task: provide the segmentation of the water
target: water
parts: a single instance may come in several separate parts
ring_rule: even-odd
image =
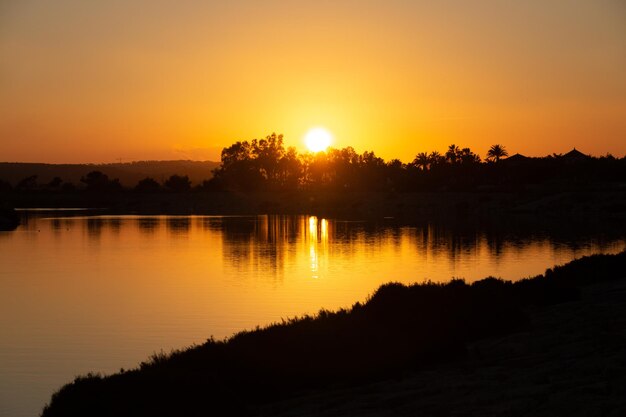
[[[565,238],[549,234],[521,232],[506,233],[471,230],[453,230],[431,226],[399,227],[388,221],[377,224],[338,221],[307,216],[212,217],[200,216],[83,216],[77,211],[69,213],[30,212],[16,232],[0,232],[0,416],[37,416],[54,391],[77,376],[91,371],[109,373],[133,367],[153,353],[204,342],[211,335],[222,339],[240,330],[323,309],[334,309],[362,301],[384,282],[448,281],[451,277],[463,277],[471,281],[491,275],[513,280],[542,273],[546,268],[593,252],[616,253],[626,248],[624,237],[604,238],[600,236]]]

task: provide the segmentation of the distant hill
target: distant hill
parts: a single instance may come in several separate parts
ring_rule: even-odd
[[[175,160],[177,161],[139,161],[127,163],[95,164],[60,164],[0,162],[0,179],[9,182],[14,186],[21,180],[29,176],[36,175],[38,184],[45,184],[49,182],[55,177],[59,177],[65,182],[80,184],[80,178],[90,172],[96,170],[103,172],[112,179],[118,178],[124,186],[132,187],[140,180],[146,177],[151,177],[160,182],[175,174],[188,176],[194,185],[212,177],[212,170],[219,166],[218,162],[206,161]]]

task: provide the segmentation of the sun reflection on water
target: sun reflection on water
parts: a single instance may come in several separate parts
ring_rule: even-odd
[[[524,228],[505,230],[476,228],[458,229],[428,224],[403,227],[390,224],[332,220],[307,215],[213,216],[101,216],[47,217],[29,215],[17,231],[0,234],[0,306],[4,308],[0,323],[3,334],[0,345],[0,376],[0,386],[14,387],[16,395],[37,385],[44,374],[55,376],[39,393],[42,404],[54,389],[77,374],[90,371],[115,372],[120,366],[132,367],[160,347],[166,350],[205,340],[211,334],[218,338],[288,317],[347,307],[364,299],[383,283],[393,281],[408,283],[429,279],[440,283],[461,276],[471,281],[491,275],[513,280],[541,273],[547,268],[593,252],[616,253],[626,248],[623,236],[583,235],[578,229],[573,240],[566,234],[539,234]]]
[[[328,244],[329,236],[328,219],[319,219],[315,216],[308,216],[308,239],[311,277],[316,279],[320,277],[320,261],[321,259],[325,264],[328,256]]]

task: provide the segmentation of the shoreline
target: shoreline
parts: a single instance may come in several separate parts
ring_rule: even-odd
[[[415,415],[430,416],[457,415],[481,417],[487,415],[527,416],[548,415],[586,416],[591,415],[621,416],[626,414],[626,292],[626,278],[614,282],[594,284],[582,289],[581,299],[551,306],[527,308],[532,326],[528,331],[477,341],[469,346],[467,360],[360,386],[314,391],[283,401],[259,406],[254,415],[283,417],[344,416],[364,416]]]
[[[409,193],[355,192],[341,193],[337,192],[257,193],[209,192],[138,194],[15,194],[5,196],[6,204],[20,208],[46,208],[81,207],[87,209],[96,209],[102,214],[125,215],[245,215],[269,214],[274,215],[314,215],[319,217],[407,225],[435,223],[464,227],[468,225],[482,225],[507,228],[513,230],[573,230],[572,225],[581,230],[597,231],[617,234],[626,233],[626,195],[620,187],[603,190],[571,191],[554,194],[542,192],[529,193],[479,192],[431,192]]]
[[[469,285],[457,280],[444,284],[422,284],[410,286],[386,283],[363,304],[357,303],[350,309],[333,312],[322,311],[315,317],[307,316],[248,332],[242,332],[224,341],[209,340],[206,344],[167,355],[156,355],[137,369],[105,377],[94,375],[80,377],[56,394],[43,416],[70,415],[164,415],[175,413],[189,415],[204,415],[216,412],[225,415],[273,415],[284,402],[316,393],[348,392],[355,387],[427,372],[437,372],[457,363],[466,368],[477,356],[494,356],[480,346],[480,341],[498,337],[509,337],[533,330],[533,312],[583,301],[590,284],[623,282],[626,267],[626,251],[616,255],[594,255],[548,270],[542,275],[515,283],[488,278]]]

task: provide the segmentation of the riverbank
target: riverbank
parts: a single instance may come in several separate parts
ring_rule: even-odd
[[[28,193],[9,193],[1,196],[6,203],[18,208],[49,208],[76,207],[104,209],[106,214],[244,215],[271,214],[305,214],[338,219],[377,221],[385,219],[393,219],[401,223],[413,223],[419,221],[485,221],[514,224],[529,224],[535,229],[559,223],[587,224],[594,228],[602,227],[609,230],[617,228],[623,230],[626,223],[626,194],[620,185],[557,191],[543,188],[527,189],[517,192],[482,191],[470,192],[417,192],[413,193],[377,192],[332,192],[328,191],[266,192],[242,193],[238,192],[136,193],[129,192],[109,193],[89,193],[85,192],[65,193],[40,192]]]
[[[20,218],[18,214],[14,209],[5,207],[0,207],[0,231],[10,231],[15,229],[19,226],[20,222]]]
[[[519,416],[626,416],[626,278],[615,282],[595,284],[582,288],[580,299],[552,306],[530,307],[526,309],[531,325],[528,330],[510,335],[482,340],[468,346],[468,356],[466,360],[395,378],[355,387],[316,391],[285,401],[259,407],[253,415],[282,417],[365,416]]]
[[[157,355],[138,369],[119,373],[108,377],[90,376],[79,378],[56,394],[43,416],[170,415],[269,415],[290,410],[289,402],[296,398],[313,398],[317,395],[346,395],[376,381],[403,380],[431,372],[441,373],[444,382],[450,366],[468,369],[479,356],[488,361],[498,357],[490,349],[480,348],[481,340],[517,333],[533,335],[537,325],[533,320],[533,310],[557,308],[585,299],[585,286],[605,281],[618,282],[626,268],[626,253],[588,257],[548,271],[544,275],[514,283],[493,279],[486,279],[469,285],[459,281],[442,284],[422,284],[407,287],[399,284],[385,284],[364,304],[355,304],[351,309],[334,312],[321,312],[317,317],[306,317],[239,334],[226,341],[209,340],[203,345],[168,355]],[[377,404],[380,411],[401,403],[392,400]],[[573,310],[566,314],[573,323],[582,318]],[[547,362],[544,372],[551,373]]]

